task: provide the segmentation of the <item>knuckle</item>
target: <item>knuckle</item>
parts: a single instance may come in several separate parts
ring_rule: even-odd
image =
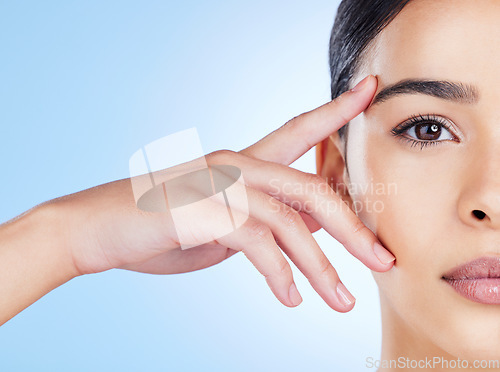
[[[211,161],[215,163],[219,163],[221,164],[228,163],[230,159],[231,159],[235,156],[236,152],[226,149],[220,149],[222,150],[217,150],[206,155],[206,159]]]
[[[349,121],[347,116],[345,112],[346,111],[345,106],[349,103],[346,103],[350,100],[346,100],[346,96],[342,94],[334,99],[334,105],[335,115],[340,118],[342,122],[346,122],[347,123]]]
[[[333,272],[331,271],[335,272],[335,269],[334,271],[333,267],[326,257],[325,257],[321,260],[318,273],[318,277],[323,278],[327,277]]]
[[[263,274],[266,279],[279,278],[277,277],[289,276],[291,273],[291,269],[287,261],[283,257],[283,260],[279,260],[279,262],[275,268],[270,272]]]
[[[270,228],[266,225],[256,220],[249,220],[246,227],[247,232],[251,239],[258,241],[263,241],[269,239],[270,235],[272,235]]]
[[[292,118],[285,123],[282,127],[282,128],[286,128],[285,127],[290,130],[293,130],[296,126],[298,121],[302,120],[304,116],[304,113],[302,113]]]
[[[301,132],[301,128],[303,127],[303,123],[307,120],[307,113],[302,113],[298,115],[289,120],[280,128],[279,127],[279,131],[287,131],[293,137],[302,137]]]
[[[359,234],[358,235],[367,230],[364,229],[368,229],[366,225],[360,220],[359,219],[355,221],[352,232],[355,234]]]
[[[280,262],[277,268],[276,274],[280,276],[287,276],[290,274],[291,270],[291,269],[287,261],[283,257],[283,260],[280,260]]]
[[[304,180],[306,184],[310,184],[318,186],[322,186],[326,183],[325,179],[321,176],[317,174],[313,173],[306,173],[305,178],[305,180]]]
[[[294,209],[288,206],[286,206],[281,213],[281,220],[284,226],[289,228],[292,227],[297,226],[300,222],[301,218],[299,213]]]
[[[343,103],[344,99],[344,94],[341,94],[339,95],[333,99],[335,105],[339,105]]]

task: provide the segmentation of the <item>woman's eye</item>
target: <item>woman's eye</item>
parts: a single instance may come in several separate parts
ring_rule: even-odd
[[[408,129],[405,134],[415,139],[425,141],[430,141],[453,140],[454,137],[449,130],[445,128],[442,124],[436,123],[425,123],[415,125]]]
[[[412,147],[420,144],[422,150],[425,146],[435,145],[447,140],[450,140],[460,142],[457,136],[453,134],[450,123],[448,124],[447,120],[439,116],[432,114],[434,115],[417,115],[411,117],[406,121],[392,129],[391,132],[394,136],[410,143]]]

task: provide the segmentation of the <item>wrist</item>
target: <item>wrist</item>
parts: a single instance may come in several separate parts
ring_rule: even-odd
[[[37,206],[0,226],[0,325],[5,322],[49,292],[78,275],[66,245],[60,217],[55,209],[46,204]]]
[[[51,229],[51,234],[56,234],[55,240],[57,241],[57,251],[64,265],[67,275],[73,277],[102,272],[113,268],[105,256],[103,247],[99,238],[99,230],[102,229],[100,221],[102,220],[99,208],[81,194],[77,193],[68,197],[56,198],[40,206],[40,215],[50,221]]]
[[[39,249],[43,251],[48,263],[52,266],[54,273],[60,284],[80,275],[73,259],[71,248],[71,241],[69,238],[69,230],[67,225],[68,217],[64,215],[64,211],[55,204],[49,202],[37,206],[28,211],[26,217],[27,231],[33,231],[32,244],[39,243]]]

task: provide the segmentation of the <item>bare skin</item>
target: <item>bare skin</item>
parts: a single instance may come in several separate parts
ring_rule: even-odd
[[[397,258],[394,268],[385,274],[372,272],[380,290],[383,327],[382,360],[396,359],[400,356],[415,360],[437,357],[449,360],[464,359],[470,361],[486,359],[500,360],[500,305],[474,302],[459,295],[440,278],[445,272],[460,264],[482,256],[500,257],[500,117],[498,107],[500,96],[500,44],[497,39],[500,34],[500,3],[496,1],[457,1],[419,0],[410,2],[374,41],[354,82],[366,74],[375,74],[379,82],[377,94],[385,88],[405,79],[443,80],[475,85],[478,102],[455,102],[425,94],[402,94],[372,105],[349,124],[347,143],[335,133],[317,147],[317,174],[344,185],[381,185],[381,192],[362,191],[344,195],[344,200],[352,206],[356,202],[362,206],[378,202],[383,208],[378,211],[359,210],[358,216]],[[423,147],[422,141],[429,141],[410,129],[396,137],[390,131],[411,116],[433,114],[449,124],[449,130],[442,126],[432,145]],[[485,217],[479,220],[472,210],[482,211]],[[379,371],[396,370],[381,367]],[[439,368],[444,371],[457,369]]]
[[[180,234],[189,233],[192,242],[200,242],[197,247],[182,250],[178,241],[179,232],[175,230],[170,213],[145,212],[137,207],[130,178],[123,179],[49,201],[33,208],[24,214],[0,226],[0,324],[4,323],[48,292],[77,276],[118,268],[156,274],[168,274],[188,272],[213,266],[241,250],[263,275],[276,297],[286,306],[298,306],[302,299],[294,284],[291,268],[284,255],[288,256],[307,278],[318,293],[331,308],[340,312],[351,311],[356,301],[341,283],[337,273],[310,233],[323,228],[344,245],[346,249],[372,270],[383,272],[393,268],[394,256],[382,247],[374,248],[378,239],[343,202],[320,176],[299,171],[289,167],[291,163],[365,109],[370,104],[377,87],[377,80],[370,75],[356,91],[351,91],[316,109],[296,117],[255,144],[239,152],[226,150],[216,151],[206,156],[208,165],[227,164],[236,166],[242,170],[249,207],[249,217],[243,225],[231,233],[206,242],[217,228],[220,214],[226,211],[215,201],[208,210],[200,210],[198,215],[181,227]],[[296,195],[275,194],[270,187],[271,181],[316,186]],[[317,203],[328,203],[339,208],[332,210],[299,207]]]

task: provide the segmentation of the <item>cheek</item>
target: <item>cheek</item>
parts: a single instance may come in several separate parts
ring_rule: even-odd
[[[448,253],[446,248],[450,246],[448,226],[454,216],[455,194],[447,191],[449,187],[449,166],[444,157],[407,148],[399,141],[388,135],[372,135],[360,125],[354,131],[349,133],[348,160],[350,178],[351,196],[359,217],[378,237],[385,246],[396,256],[397,262],[393,270],[383,274],[373,273],[381,291],[408,307],[405,311],[413,311],[428,304],[431,299],[428,289],[440,284],[441,262],[445,261]]]
[[[389,134],[371,133],[369,129],[364,127],[362,122],[358,125],[350,128],[347,159],[349,170],[349,188],[354,208],[363,221],[396,256],[400,265],[404,265],[418,258],[433,256],[442,237],[446,236],[449,225],[457,215],[456,211],[457,189],[449,179],[453,179],[453,157],[447,156],[444,151],[420,150],[411,149]]]

